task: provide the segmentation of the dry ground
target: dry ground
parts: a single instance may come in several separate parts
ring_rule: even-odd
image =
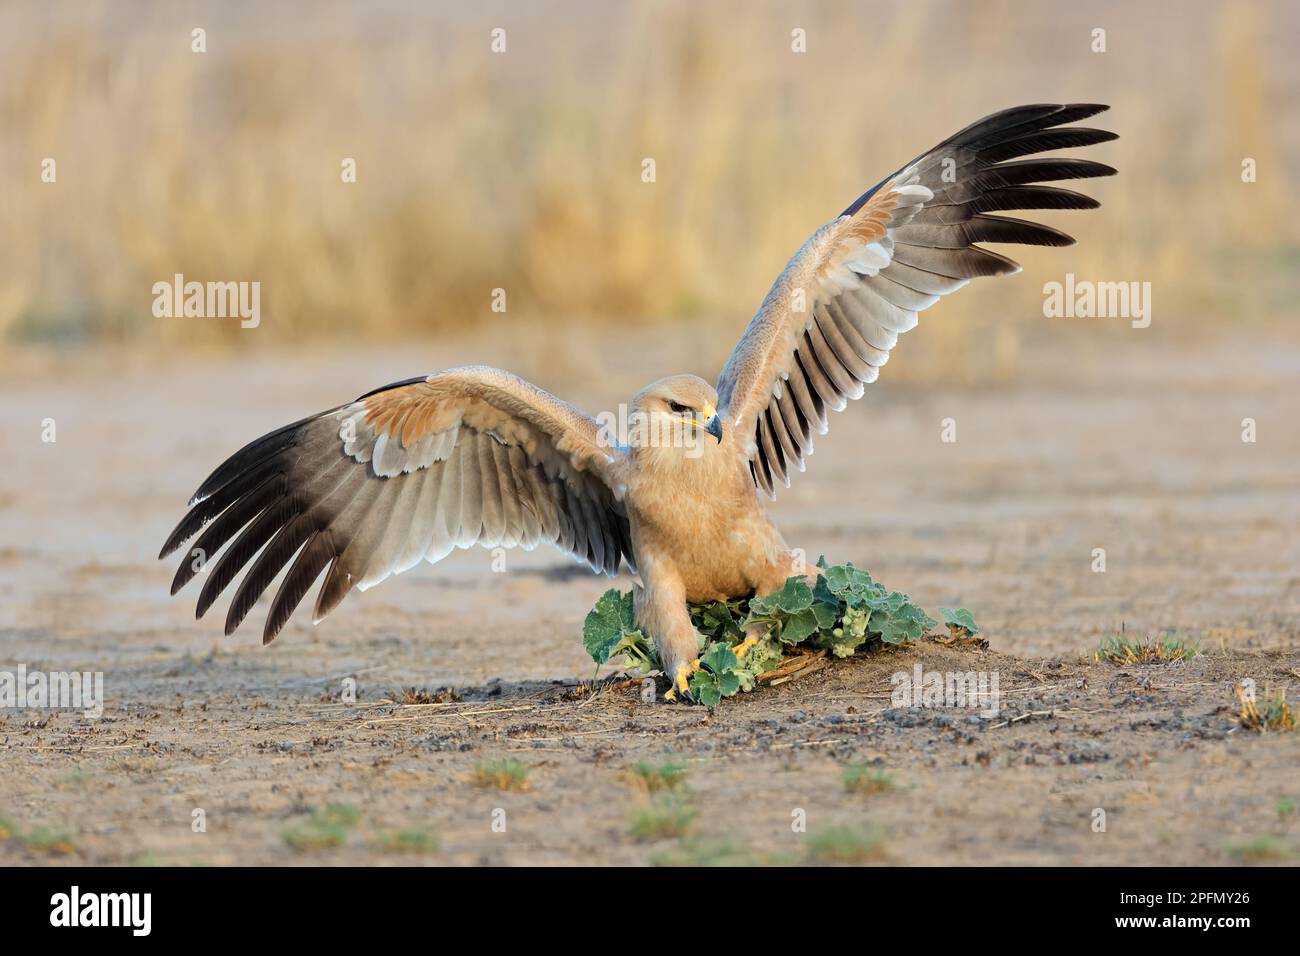
[[[153,559],[188,495],[211,466],[251,436],[380,383],[473,358],[509,365],[597,411],[629,393],[638,380],[675,369],[676,359],[641,342],[604,381],[581,380],[505,341],[456,342],[399,353],[138,362],[99,355],[55,364],[16,360],[0,386],[0,427],[11,464],[0,477],[0,667],[103,670],[109,706],[99,721],[68,713],[0,711],[0,812],[18,837],[0,843],[0,863],[642,863],[657,859],[806,861],[838,845],[860,860],[913,864],[1300,862],[1300,734],[1252,735],[1230,722],[1234,685],[1244,677],[1300,700],[1297,377],[1300,347],[1294,339],[1185,345],[1154,327],[1029,348],[1014,388],[877,386],[833,423],[807,470],[774,508],[792,544],[865,566],[927,607],[967,605],[993,642],[990,651],[923,645],[842,663],[708,710],[642,703],[635,689],[575,692],[591,670],[578,639],[582,616],[609,582],[580,572],[555,552],[509,554],[506,573],[490,574],[488,552],[464,552],[353,597],[319,628],[297,619],[266,649],[253,626],[223,640],[219,620],[192,621],[193,589],[167,599],[172,568]],[[920,661],[927,669],[998,672],[1004,713],[990,722],[963,711],[890,709],[890,676]],[[637,760],[684,763],[687,782],[678,802],[698,811],[684,835],[637,841],[630,827],[647,800],[627,778]],[[1117,668],[1084,657],[1121,624],[1138,633],[1172,632],[1205,650],[1187,664]],[[308,815],[334,803],[355,808],[336,848],[291,848],[285,834],[314,834]],[[474,784],[475,768],[507,757],[528,766],[528,790],[510,793]],[[840,779],[844,762],[879,762],[896,786],[879,794],[847,793]],[[455,688],[460,699],[417,707],[381,703],[394,687]],[[940,419],[956,418],[957,443],[940,442]],[[1240,441],[1242,418],[1256,419],[1259,441]],[[357,703],[339,702],[345,677],[357,680]],[[45,417],[57,421],[57,443],[39,441]],[[1093,548],[1106,548],[1107,572],[1092,572]],[[1106,833],[1091,830],[1094,807],[1107,810]],[[791,831],[795,809],[807,812],[807,834]],[[194,809],[206,811],[206,833],[191,831]],[[409,850],[384,848],[395,831]]]

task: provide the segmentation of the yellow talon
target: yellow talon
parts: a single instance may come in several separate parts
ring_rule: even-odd
[[[683,692],[687,691],[691,674],[699,668],[698,660],[689,664],[683,664],[679,666],[674,683],[674,688]]]
[[[676,700],[676,695],[674,689],[669,689],[664,695],[664,700],[675,702]]]
[[[738,658],[743,658],[753,646],[757,643],[759,639],[755,637],[748,637],[735,648],[735,653]]]

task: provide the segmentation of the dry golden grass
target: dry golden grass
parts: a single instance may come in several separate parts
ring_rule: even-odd
[[[1262,733],[1266,731],[1285,732],[1293,732],[1300,729],[1300,713],[1287,702],[1285,688],[1275,697],[1268,697],[1261,706],[1253,696],[1248,697],[1241,686],[1234,688],[1239,704],[1239,713],[1230,718],[1244,729]]]
[[[225,3],[14,5],[0,11],[0,34],[19,38],[0,60],[0,165],[6,173],[6,228],[0,252],[0,334],[21,342],[103,341],[205,347],[245,337],[235,321],[153,318],[151,284],[172,277],[261,281],[264,340],[394,340],[476,324],[574,319],[626,323],[686,318],[696,321],[698,350],[721,357],[801,240],[881,176],[974,118],[1021,101],[1102,100],[1115,108],[1099,120],[1123,137],[1088,153],[1121,169],[1119,178],[1083,184],[1105,203],[1101,212],[1051,217],[1081,240],[1074,250],[1023,250],[1029,280],[955,297],[936,311],[925,357],[912,370],[977,378],[1014,372],[1021,334],[1036,324],[1048,334],[1075,336],[1079,325],[1041,318],[1042,283],[1071,271],[1081,278],[1152,281],[1160,320],[1279,318],[1276,282],[1297,242],[1282,171],[1295,144],[1277,138],[1292,60],[1278,54],[1271,17],[1294,15],[1280,6],[1186,5],[1192,9],[1112,3],[1088,14],[1032,3],[813,4],[797,10],[738,2],[710,4],[557,2],[480,15],[455,5],[413,4],[402,18],[341,4],[275,4],[234,15]],[[1091,53],[1089,31],[1107,26],[1111,52]],[[507,289],[509,319],[490,313],[494,288]],[[1259,183],[1240,182],[1242,156],[1258,159]],[[507,28],[507,53],[489,53],[489,30]],[[40,161],[57,158],[58,184],[40,183]],[[190,52],[192,27],[208,29],[208,53]],[[792,28],[807,30],[808,53],[790,52]],[[341,183],[341,161],[357,160],[358,183]],[[640,181],[644,157],[656,159],[657,183]]]
[[[1119,666],[1150,664],[1177,663],[1194,658],[1199,652],[1199,646],[1165,635],[1153,639],[1148,636],[1136,637],[1122,633],[1108,637],[1094,654],[1094,660],[1099,663],[1108,663]]]

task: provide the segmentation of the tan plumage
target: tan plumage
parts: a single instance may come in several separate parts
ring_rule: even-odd
[[[199,617],[251,561],[227,612],[225,632],[232,633],[284,566],[293,561],[270,605],[262,639],[272,640],[323,572],[313,618],[319,622],[356,586],[363,590],[424,560],[435,563],[456,547],[554,544],[599,571],[615,574],[623,562],[640,577],[635,610],[680,690],[699,645],[685,603],[775,591],[796,568],[790,550],[758,501],[803,468],[813,432],[826,432],[828,409],[841,410],[875,379],[901,334],[915,326],[918,314],[976,277],[1019,271],[1016,262],[974,244],[981,241],[1067,246],[1072,238],[1041,224],[989,214],[992,210],[1095,208],[1094,199],[1040,182],[1113,175],[1111,167],[1076,159],[1017,159],[1030,154],[1112,140],[1114,133],[1066,125],[1106,109],[1098,105],[1040,106],[1008,109],[971,125],[881,182],[807,240],[777,279],[713,387],[693,375],[661,379],[633,397],[629,417],[654,427],[624,445],[584,412],[508,372],[480,366],[453,369],[387,387],[259,438],[226,461],[201,485],[159,556],[166,556],[202,530],[173,580],[173,594],[211,562],[198,602]]]

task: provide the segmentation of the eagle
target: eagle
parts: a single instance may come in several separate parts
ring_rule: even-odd
[[[397,382],[275,430],[238,450],[204,479],[160,552],[161,559],[199,535],[174,576],[173,595],[205,569],[197,618],[239,577],[226,617],[225,634],[232,634],[288,564],[263,624],[263,643],[272,641],[319,578],[312,620],[319,622],[348,596],[425,561],[435,563],[457,548],[557,546],[598,572],[614,575],[624,563],[633,575],[637,625],[652,638],[670,686],[665,697],[686,696],[701,644],[687,604],[774,593],[791,575],[809,573],[761,504],[801,470],[831,416],[875,381],[901,334],[917,326],[919,314],[976,278],[1018,273],[1018,263],[980,243],[1067,246],[1075,241],[1063,231],[999,212],[1097,208],[1094,198],[1048,183],[1113,175],[1116,169],[1090,160],[1039,155],[1115,140],[1115,133],[1076,124],[1108,108],[1098,104],[1042,104],[1006,108],[966,127],[880,181],[808,238],[775,281],[713,385],[695,375],[670,375],[639,390],[626,408],[630,435],[506,370],[485,366],[457,367]]]

